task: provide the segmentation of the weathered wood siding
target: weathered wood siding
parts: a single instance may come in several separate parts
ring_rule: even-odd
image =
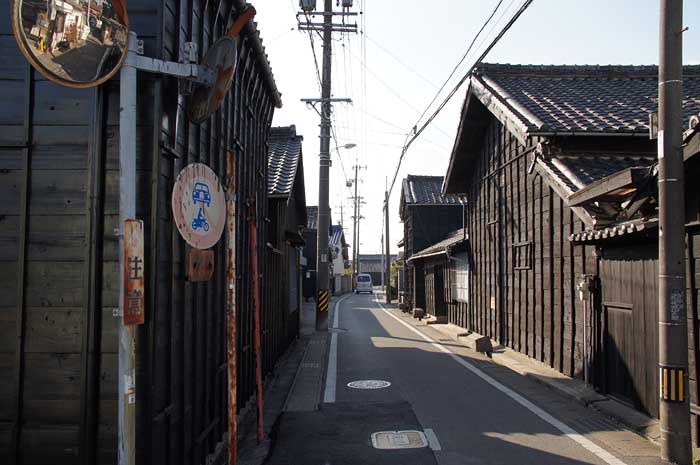
[[[425,310],[427,314],[443,319],[447,317],[447,308],[445,299],[446,287],[448,283],[447,269],[445,265],[445,259],[443,255],[438,258],[434,258],[426,260],[424,281],[425,303]]]
[[[266,279],[265,290],[268,306],[263,323],[264,367],[270,372],[279,357],[288,347],[291,342],[298,336],[300,311],[297,303],[292,304],[290,297],[293,293],[292,287],[296,288],[296,296],[300,295],[299,283],[298,278],[301,272],[298,260],[297,249],[288,245],[285,236],[285,231],[297,231],[299,226],[304,226],[304,222],[296,209],[297,202],[293,198],[289,204],[286,198],[275,198],[270,200],[270,222],[269,245],[266,252],[267,266],[264,274],[271,279]],[[296,269],[295,273],[290,272],[291,268]]]
[[[407,213],[403,219],[404,225],[404,256],[406,260],[414,254],[442,240],[451,232],[463,226],[462,205],[406,205]],[[405,293],[409,308],[412,308],[414,299],[413,292],[414,271],[412,263],[404,262],[404,267],[406,279],[406,286]]]
[[[525,148],[493,116],[484,131],[480,150],[473,160],[470,177],[465,183],[468,187],[466,222],[473,262],[470,283],[470,302],[455,302],[448,285],[449,321],[490,337],[505,345],[539,360],[569,376],[582,376],[582,305],[575,290],[577,276],[595,271],[595,258],[591,248],[575,247],[567,240],[570,233],[582,230],[583,224],[557,194],[539,177],[527,173],[528,159],[522,155]]]
[[[5,200],[0,207],[0,424],[0,463],[115,463],[117,439],[117,356],[116,321],[112,313],[118,302],[117,252],[119,99],[118,78],[95,90],[71,90],[54,85],[30,69],[12,38],[9,13],[0,19],[0,45],[3,64],[0,72],[0,194]],[[257,197],[257,219],[266,218],[266,142],[273,110],[273,97],[262,76],[262,65],[247,39],[239,41],[240,60],[232,89],[219,111],[199,127],[186,122],[185,99],[177,96],[177,80],[139,74],[137,134],[137,216],[144,220],[146,244],[146,323],[139,328],[137,343],[137,458],[142,463],[201,464],[215,449],[226,429],[225,240],[214,247],[216,266],[212,282],[192,283],[185,280],[187,246],[172,224],[170,198],[175,177],[187,163],[206,162],[223,180],[227,153],[235,157],[238,204],[237,284],[239,404],[243,408],[254,393],[254,362],[249,240],[246,204]],[[145,55],[177,61],[183,42],[196,41],[202,54],[227,27],[232,2],[205,2],[201,0],[147,0],[129,6],[131,26],[145,42]],[[264,258],[265,241],[259,241],[258,256]],[[9,1],[0,0],[0,9],[9,12]],[[259,221],[259,232],[265,238],[266,222]]]

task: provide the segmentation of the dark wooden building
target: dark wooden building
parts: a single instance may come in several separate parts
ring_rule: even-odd
[[[349,244],[346,242],[343,224],[331,225],[331,233],[329,241],[330,255],[332,259],[332,272],[330,281],[331,293],[337,295],[352,291],[352,286],[351,265],[349,259]]]
[[[413,254],[435,243],[444,238],[446,234],[462,226],[462,217],[463,209],[458,199],[452,196],[444,196],[442,192],[443,176],[429,176],[409,175],[403,180],[401,193],[399,211],[401,220],[404,224],[403,244],[405,261],[404,270],[404,284],[405,308],[410,309],[417,307],[423,308],[424,298],[422,285],[423,277],[416,277],[412,266],[408,260]]]
[[[444,193],[466,196],[465,229],[461,241],[442,245],[442,255],[422,254],[424,265],[442,273],[448,321],[497,340],[570,376],[587,378],[598,390],[654,416],[658,415],[657,278],[656,210],[656,141],[649,140],[648,113],[657,111],[657,67],[614,66],[518,66],[481,64],[471,78],[444,186]],[[691,351],[690,388],[693,404],[697,404],[697,300],[694,271],[696,253],[693,218],[698,216],[698,182],[688,184],[689,324]],[[684,67],[684,122],[700,111],[700,66]]]
[[[0,56],[0,197],[0,323],[0,463],[44,464],[48,463],[115,464],[117,445],[117,320],[112,313],[118,305],[118,249],[119,173],[118,152],[119,81],[118,77],[93,90],[74,90],[53,84],[31,69],[12,38],[10,1],[0,0]],[[207,163],[223,181],[228,157],[234,159],[237,206],[237,232],[238,405],[244,415],[255,391],[250,239],[248,223],[248,204],[256,205],[260,237],[267,235],[267,142],[273,111],[281,102],[258,32],[251,22],[237,41],[239,58],[231,89],[217,112],[199,126],[188,123],[186,98],[178,95],[178,79],[139,74],[137,133],[137,215],[145,224],[146,322],[137,329],[137,461],[152,464],[202,464],[221,451],[227,425],[226,326],[226,238],[214,246],[215,266],[212,280],[198,283],[186,281],[188,248],[173,223],[170,199],[177,174],[191,162]],[[223,34],[245,5],[242,0],[216,1],[143,0],[129,5],[130,26],[144,41],[145,55],[178,62],[184,42],[193,41],[202,53]],[[265,240],[258,240],[258,256],[264,268]],[[267,357],[263,370],[269,373],[275,360]],[[263,295],[262,313],[270,309]],[[287,335],[270,334],[272,340]]]
[[[301,233],[307,223],[302,148],[303,137],[297,134],[295,126],[272,128],[269,141],[268,170],[267,174],[268,186],[270,223],[268,233],[266,300],[270,303],[266,314],[269,318],[264,324],[266,358],[276,360],[299,334],[299,323],[301,304],[301,249],[305,243]]]
[[[305,243],[303,250],[302,260],[304,264],[302,268],[303,277],[302,278],[303,294],[304,300],[315,299],[316,291],[316,279],[317,257],[318,250],[317,233],[318,206],[307,206],[307,224],[303,231],[303,236]],[[329,244],[332,232],[332,215],[329,222]],[[331,262],[329,262],[329,276],[332,276]]]
[[[384,255],[380,254],[362,254],[358,256],[358,273],[365,273],[371,275],[374,287],[382,284],[382,277],[385,272]],[[390,262],[396,261],[397,255],[390,255]]]

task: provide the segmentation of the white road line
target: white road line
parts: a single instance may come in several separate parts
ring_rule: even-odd
[[[379,302],[378,303],[382,310],[388,315],[406,327],[436,348],[449,356],[462,366],[530,411],[574,441],[587,450],[595,455],[609,465],[627,465],[613,455],[579,433],[569,426],[551,415],[519,394],[502,384],[462,358],[458,356],[441,344],[436,342],[432,339],[411,325],[403,321],[389,311]]]
[[[424,433],[428,441],[430,448],[434,451],[438,451],[442,450],[440,443],[433,429],[427,428],[425,430],[424,428]]]
[[[335,402],[336,396],[337,370],[337,343],[338,335],[335,331],[331,336],[331,340],[326,376],[326,380],[323,399],[323,403],[331,403]],[[349,294],[337,300],[334,306],[333,328],[337,328],[339,321],[339,310],[341,302],[342,302],[352,294]]]

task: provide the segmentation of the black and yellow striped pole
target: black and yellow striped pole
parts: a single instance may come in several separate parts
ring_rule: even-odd
[[[317,312],[328,312],[329,304],[329,290],[318,290],[317,301]]]
[[[686,399],[686,381],[685,379],[686,371],[681,368],[659,366],[659,383],[660,399],[663,401],[673,403],[684,403]]]

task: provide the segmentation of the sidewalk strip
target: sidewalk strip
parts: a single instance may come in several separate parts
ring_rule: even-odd
[[[430,448],[434,451],[438,451],[442,450],[440,443],[433,429],[427,428],[425,430],[424,428],[424,433],[428,441]]]
[[[323,399],[323,403],[331,403],[335,402],[336,396],[337,370],[337,353],[338,335],[335,331],[331,336],[328,364],[327,363],[326,381]],[[348,294],[338,300],[334,305],[333,328],[337,328],[339,323],[339,312],[340,304],[348,297],[353,294]]]
[[[480,370],[476,367],[457,355],[441,344],[436,342],[414,327],[396,316],[384,307],[380,302],[376,301],[385,313],[406,327],[426,341],[435,348],[448,355],[459,364],[515,401],[574,441],[609,465],[625,465],[627,464],[582,435],[572,428],[554,417],[522,396]]]

